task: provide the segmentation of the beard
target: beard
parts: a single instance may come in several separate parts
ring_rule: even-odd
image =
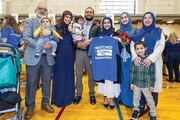
[[[47,14],[43,14],[39,13],[36,11],[36,15],[40,18],[42,18],[47,16]]]
[[[93,19],[93,17],[89,18],[85,16],[85,19],[88,21],[92,21]]]
[[[37,14],[38,17],[41,18],[46,17],[46,15]]]

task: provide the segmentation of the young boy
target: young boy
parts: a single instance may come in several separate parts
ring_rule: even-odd
[[[73,39],[74,44],[77,44],[78,42],[83,40],[84,39],[83,34],[83,30],[84,20],[83,16],[80,15],[75,17],[75,22],[71,24],[70,23],[69,30],[71,32]]]
[[[56,56],[55,51],[56,53],[57,44],[54,40],[53,42],[53,35],[57,36],[59,39],[63,39],[54,29],[54,27],[53,27],[51,19],[49,17],[45,17],[41,19],[41,25],[34,33],[34,37],[39,37],[37,42],[36,45],[36,50],[35,57],[40,57],[40,53],[42,52],[44,44],[47,42],[51,43],[52,47],[51,55],[55,57]],[[52,35],[48,36],[43,36],[42,34],[43,30],[50,30],[52,33]]]
[[[152,96],[151,93],[153,90],[155,82],[155,64],[153,63],[148,67],[142,66],[144,65],[136,66],[133,61],[131,68],[131,90],[133,90],[133,105],[134,105],[132,117],[133,120],[137,120],[138,119],[139,111],[140,101],[141,97],[141,93],[143,93],[146,99],[148,105],[150,109],[150,120],[156,120],[156,115],[155,104]],[[144,43],[145,42],[139,41],[141,42],[136,43],[134,47],[137,54],[141,59],[141,63],[143,63],[143,59],[144,60],[148,57],[145,54],[146,49],[147,49]]]

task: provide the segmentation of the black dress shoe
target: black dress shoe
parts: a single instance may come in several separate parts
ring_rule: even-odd
[[[95,96],[90,96],[90,103],[91,105],[95,105],[96,104],[96,100]]]
[[[81,96],[76,96],[73,101],[73,102],[75,105],[79,104],[82,98]]]

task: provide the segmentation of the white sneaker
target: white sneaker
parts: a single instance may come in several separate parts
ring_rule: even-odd
[[[41,54],[37,53],[36,52],[35,57],[39,58],[37,57],[40,57],[40,55]]]
[[[54,52],[53,52],[50,54],[54,57],[56,57],[56,53]]]

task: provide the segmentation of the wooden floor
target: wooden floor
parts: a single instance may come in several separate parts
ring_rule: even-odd
[[[47,113],[43,111],[40,109],[41,93],[41,89],[37,89],[36,102],[35,113],[32,119],[33,120],[56,120],[54,119],[58,118],[61,120],[119,120],[119,117],[117,109],[112,110],[108,109],[106,109],[102,106],[103,102],[103,96],[97,93],[96,92],[97,104],[95,105],[90,105],[89,100],[87,82],[87,76],[85,76],[83,80],[84,86],[83,97],[81,103],[77,105],[72,104],[62,109],[55,106],[52,106],[55,108],[55,112],[53,114]],[[171,83],[167,82],[167,77],[164,76],[163,86],[163,90],[159,95],[159,103],[157,107],[157,120],[179,120],[180,118],[180,83],[175,83],[177,82]],[[127,108],[122,105],[119,105],[124,120],[129,120],[131,116],[132,112],[132,108]],[[15,114],[13,113],[7,113],[5,114],[0,116],[0,120],[5,120],[10,117],[11,117]],[[23,99],[25,96],[25,86],[21,84],[21,95]],[[140,120],[149,120],[149,116],[147,112],[146,114],[139,119]],[[21,106],[26,110],[24,103],[24,98],[21,104]],[[25,73],[24,72],[21,78],[22,79],[24,79],[24,75]]]

